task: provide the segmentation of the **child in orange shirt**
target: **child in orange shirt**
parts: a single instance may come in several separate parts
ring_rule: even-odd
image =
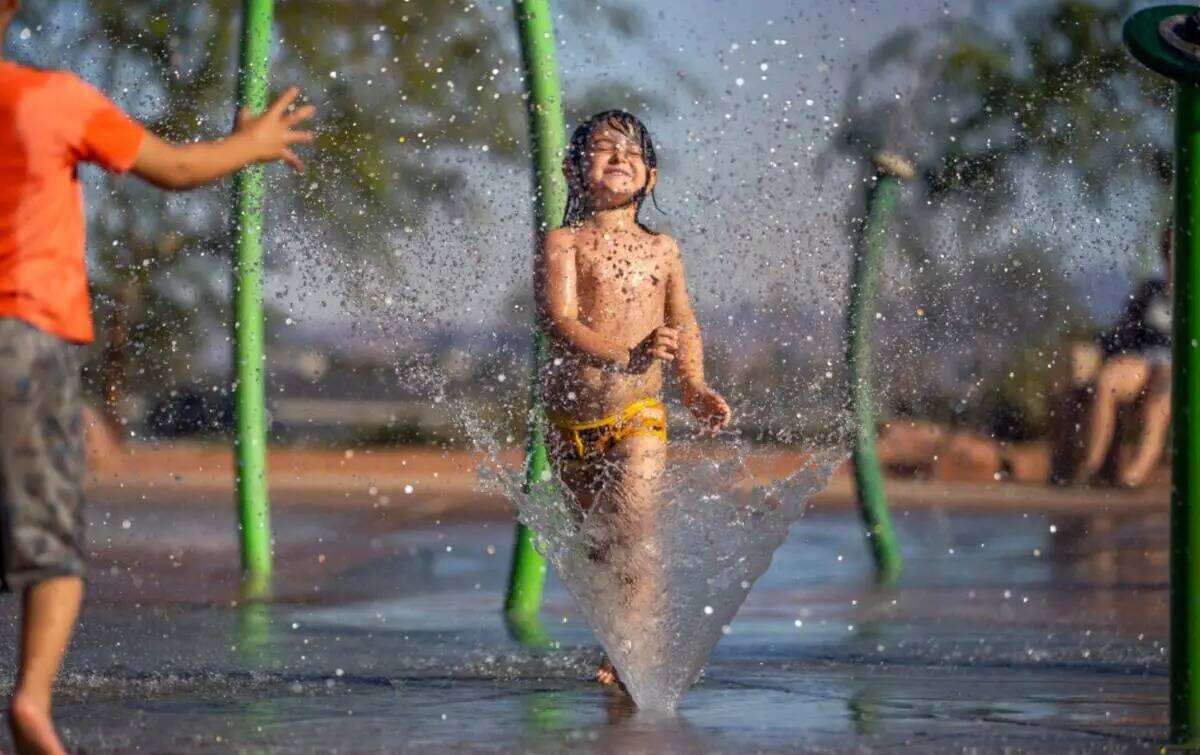
[[[303,168],[291,147],[311,140],[312,134],[295,128],[314,114],[312,106],[289,109],[299,92],[291,88],[259,117],[240,112],[233,135],[216,141],[173,145],[156,138],[97,91],[71,73],[29,68],[0,59],[0,586],[23,594],[19,667],[8,713],[14,743],[19,753],[65,753],[51,720],[51,685],[59,670],[82,602],[84,565],[83,504],[84,461],[81,390],[76,345],[94,340],[84,254],[85,236],[83,194],[75,166],[90,161],[118,174],[128,171],[161,188],[182,191],[224,177],[250,164],[279,160]],[[19,0],[0,0],[0,40],[20,6]]]

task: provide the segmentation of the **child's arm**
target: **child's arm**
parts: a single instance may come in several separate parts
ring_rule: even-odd
[[[690,300],[680,253],[677,246],[672,243],[675,247],[671,262],[666,299],[666,324],[679,332],[679,342],[675,365],[678,378],[685,391],[703,389],[705,385],[702,339]]]
[[[684,402],[702,424],[705,433],[714,435],[728,424],[732,416],[731,409],[720,395],[707,386],[704,375],[702,338],[690,300],[681,255],[676,244],[669,275],[666,302],[666,315],[667,325],[678,330],[678,349],[675,361],[676,373],[681,384]]]
[[[632,350],[602,335],[579,320],[575,255],[570,231],[559,229],[548,232],[543,243],[539,263],[539,303],[542,317],[553,335],[573,348],[598,361],[624,370],[645,371],[655,359],[673,360],[675,335],[669,328],[658,328]]]
[[[246,109],[239,113],[233,134],[221,140],[183,144],[171,144],[147,132],[131,168],[132,172],[155,186],[169,190],[192,189],[230,174],[250,164],[278,160],[284,161],[297,170],[303,170],[303,164],[290,148],[296,144],[312,142],[312,132],[296,130],[296,126],[312,117],[316,109],[310,105],[288,112],[287,107],[298,97],[299,89],[291,88],[273,103],[262,115],[253,116]]]

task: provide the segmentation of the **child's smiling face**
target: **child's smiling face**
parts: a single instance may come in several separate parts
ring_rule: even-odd
[[[652,190],[657,176],[657,169],[648,170],[642,148],[637,139],[611,124],[606,123],[597,128],[591,136],[588,149],[588,157],[583,175],[590,204],[596,209],[601,209],[624,206],[636,198],[639,192]]]

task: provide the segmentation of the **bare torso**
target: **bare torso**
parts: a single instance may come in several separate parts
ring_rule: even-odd
[[[668,279],[676,268],[677,249],[668,236],[651,234],[637,227],[607,231],[586,225],[573,233],[578,309],[578,321],[602,335],[631,349],[665,321]],[[661,362],[655,361],[648,370],[640,374],[603,365],[551,335],[549,360],[542,372],[542,395],[547,411],[579,421],[598,419],[617,413],[633,402],[660,394],[663,381]]]

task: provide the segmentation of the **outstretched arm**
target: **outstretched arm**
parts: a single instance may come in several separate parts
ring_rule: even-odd
[[[667,326],[678,330],[678,349],[675,362],[677,375],[682,387],[684,403],[702,425],[702,434],[715,435],[731,421],[732,412],[726,401],[706,384],[704,372],[702,339],[688,293],[681,255],[677,247],[674,251],[668,283],[666,306]]]
[[[295,127],[313,116],[315,108],[310,105],[288,111],[289,107],[299,95],[299,89],[291,88],[280,97],[261,115],[253,116],[246,109],[239,113],[233,134],[221,140],[173,145],[147,132],[131,168],[132,172],[155,186],[169,190],[183,190],[192,189],[228,175],[250,164],[280,160],[301,171],[304,165],[291,149],[296,144],[312,142],[313,134]]]

